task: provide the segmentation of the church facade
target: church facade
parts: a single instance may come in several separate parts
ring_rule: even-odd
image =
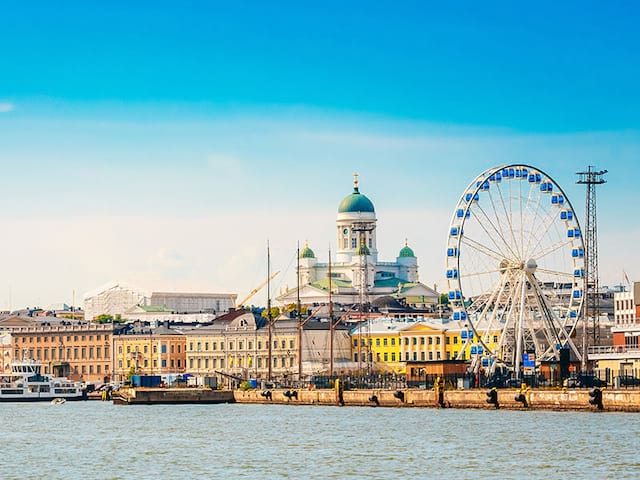
[[[356,173],[353,192],[345,197],[339,204],[336,222],[336,254],[330,265],[319,261],[308,244],[300,251],[299,266],[300,299],[303,304],[320,304],[329,302],[329,288],[333,302],[346,305],[364,304],[372,302],[381,297],[389,296],[404,300],[409,305],[414,305],[423,308],[437,303],[438,295],[434,290],[419,282],[417,257],[406,242],[393,262],[379,261],[376,236],[377,220],[374,205],[370,199],[360,192]],[[294,288],[277,298],[281,304],[297,303],[298,291]]]

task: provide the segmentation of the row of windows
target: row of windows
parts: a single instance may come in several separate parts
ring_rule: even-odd
[[[182,364],[181,359],[170,359],[170,363],[166,359],[162,359],[160,364],[162,368],[167,368],[167,364],[171,366],[171,368],[175,368],[182,369]],[[144,361],[137,363],[129,358],[126,362],[126,366],[128,369],[134,366],[146,368],[149,368],[149,363],[148,359],[144,359]],[[154,359],[152,363],[153,368],[158,368],[158,360]],[[123,360],[118,360],[118,368],[122,369],[124,364]]]
[[[55,343],[56,341],[61,343],[64,341],[62,336],[54,336],[39,335],[35,336],[29,336],[29,343],[34,343],[34,337],[37,344],[41,342],[46,343],[50,342]],[[96,341],[102,341],[102,335],[96,335],[95,338]],[[74,342],[78,342],[79,336],[74,334],[73,339]],[[94,335],[88,335],[89,342],[94,341]],[[86,335],[81,335],[80,337],[82,342],[86,341]],[[66,336],[66,342],[71,342],[72,336]],[[27,343],[27,337],[22,336],[22,343]],[[105,341],[109,341],[109,336],[105,334],[104,339]]]
[[[616,309],[617,310],[630,309],[635,308],[631,299],[625,299],[623,300],[616,300],[615,310]]]
[[[189,369],[208,369],[225,368],[225,358],[189,358]],[[241,368],[254,366],[254,358],[249,358],[245,359],[241,357],[236,358],[230,357],[227,362],[229,368],[236,367]],[[295,359],[291,356],[286,357],[272,357],[272,365],[275,369],[279,366],[284,367],[293,367]],[[266,357],[257,357],[255,360],[255,367],[259,368],[268,367],[268,361]]]
[[[79,360],[108,358],[110,355],[108,346],[103,347],[99,346],[93,347],[65,347],[46,347],[33,349],[29,349],[29,356],[38,360],[42,360],[46,361],[51,360]],[[20,353],[19,349],[15,349],[15,358],[20,358]]]
[[[132,347],[131,345],[126,345],[126,353],[132,353],[132,351],[136,353],[143,353],[145,354],[149,352],[149,345],[142,345],[142,352],[140,352],[140,346],[136,345]],[[172,354],[176,353],[181,353],[181,345],[177,343],[177,349],[175,344],[170,344],[170,353]],[[167,351],[167,345],[162,343],[161,348],[161,353],[166,355]],[[155,355],[158,350],[155,344],[152,347],[152,351]],[[119,345],[118,349],[118,353],[121,354],[123,353],[123,346]]]
[[[432,345],[441,345],[441,337],[439,336],[434,337],[430,336],[428,337],[404,337],[404,346],[415,345],[423,345],[427,344]],[[375,338],[375,346],[396,346],[396,338],[392,337],[393,338]],[[458,345],[460,337],[454,336],[456,337],[445,337],[445,344],[450,345],[450,338],[453,338],[453,345]],[[365,347],[368,343],[371,347],[373,344],[373,339],[369,339],[360,338],[360,345]],[[358,348],[358,338],[353,338],[353,346]],[[498,343],[498,335],[493,335],[493,343]],[[402,345],[402,339],[398,338],[397,345]]]
[[[398,353],[396,358],[396,352],[387,353],[389,352],[379,353],[379,352],[375,354],[376,356],[376,362],[390,362],[401,361],[401,353]],[[426,352],[415,352],[415,351],[410,354],[410,352],[405,352],[405,361],[426,361],[427,357]],[[437,351],[438,352],[428,352],[428,360],[441,360],[441,352]],[[446,359],[448,360],[452,358],[451,352],[446,352]],[[354,355],[354,362],[358,362],[358,354],[357,351]],[[366,357],[366,353],[362,353],[363,362]],[[371,362],[372,352],[369,352],[369,358]],[[453,352],[453,357],[457,356],[457,352]]]
[[[218,345],[223,352],[225,349],[225,343],[214,341],[212,342],[189,342],[189,351],[209,351],[211,346],[211,351],[218,351]],[[273,348],[276,349],[280,348],[285,350],[287,347],[287,341],[285,340],[277,341],[279,340],[273,340]],[[268,348],[268,343],[258,339],[257,344],[257,350],[263,350],[263,345]],[[254,348],[254,341],[246,341],[247,351],[252,351]],[[244,350],[245,342],[241,341],[237,341],[238,350]],[[289,349],[295,349],[295,341],[291,339],[288,341]],[[228,349],[233,351],[236,344],[231,340],[228,344]]]

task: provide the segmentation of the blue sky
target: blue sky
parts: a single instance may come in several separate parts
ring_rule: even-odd
[[[80,294],[116,278],[152,288],[209,289],[247,293],[264,278],[264,245],[270,237],[276,265],[288,272],[280,285],[291,284],[290,253],[305,237],[320,252],[331,245],[336,205],[350,190],[353,170],[361,172],[362,188],[377,205],[382,258],[393,259],[407,236],[419,256],[424,283],[442,283],[442,251],[450,213],[466,184],[485,168],[507,162],[531,163],[547,171],[566,189],[578,211],[583,211],[584,190],[574,185],[574,173],[589,164],[610,169],[609,183],[599,191],[602,282],[617,283],[624,267],[632,278],[640,263],[630,241],[639,234],[633,223],[636,182],[630,173],[640,152],[639,37],[635,24],[640,8],[631,2],[540,2],[526,8],[511,2],[455,2],[323,2],[321,6],[297,2],[161,2],[65,3],[4,1],[0,6],[0,163],[3,181],[0,204],[5,233],[0,258],[5,274],[0,281],[0,308],[69,301],[72,289]]]

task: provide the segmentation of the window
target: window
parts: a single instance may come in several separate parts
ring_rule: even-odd
[[[98,346],[97,348],[96,346],[96,356],[98,359],[102,358],[102,347]]]
[[[217,342],[213,341],[215,342],[212,342],[212,350],[215,350],[213,351],[217,350]]]
[[[397,353],[393,352],[391,354],[391,361],[395,362],[396,360],[396,354]]]
[[[419,353],[421,353],[421,361],[425,361],[425,352],[423,351]]]
[[[428,344],[431,345],[433,344],[433,337],[429,336],[431,337],[428,337]]]
[[[391,345],[394,346],[395,346],[395,338],[391,338]]]
[[[145,359],[144,362],[144,367],[147,368],[148,366],[148,359]]]
[[[93,341],[93,335],[89,335],[89,340],[90,342]]]
[[[376,346],[380,346],[380,339],[378,338],[377,337],[375,341],[376,345]]]
[[[146,345],[144,345],[143,349],[143,353],[146,354],[148,353],[148,346]]]
[[[127,353],[131,353],[131,346],[129,345],[127,345],[126,351]]]
[[[96,340],[99,341],[101,340],[101,335],[96,335]]]
[[[413,361],[417,361],[417,352],[414,351],[413,354]]]
[[[199,358],[197,360],[197,369],[201,369],[202,365],[202,360],[203,359]]]
[[[407,347],[409,344],[409,338],[407,337],[405,337],[404,342]]]
[[[161,352],[162,354],[166,354],[167,352],[167,346],[166,344],[162,344],[161,347]]]
[[[208,351],[209,349],[209,342],[205,342],[205,351]],[[167,352],[162,352],[165,353]]]
[[[294,359],[293,357],[290,357],[289,360],[290,367],[293,367]]]
[[[357,245],[357,241],[356,238],[352,238],[351,244],[351,248],[355,249]]]
[[[372,248],[373,246],[372,238],[369,238],[368,242],[369,244],[369,248]]]
[[[248,350],[252,350],[253,348],[253,343],[252,341],[248,341]]]
[[[495,335],[493,337],[493,342],[494,344],[498,343],[498,337],[499,336]]]
[[[194,343],[192,342],[190,342],[189,346],[189,350],[192,351],[194,350]]]
[[[454,344],[458,344],[458,337],[456,336],[457,337],[453,337],[453,342]]]
[[[439,360],[441,359],[441,352],[439,351],[437,352],[436,353],[436,359]]]
[[[417,338],[415,337],[412,338],[412,343],[413,345],[417,345]]]
[[[96,372],[97,374],[101,374],[101,365],[97,365],[96,368],[97,371]]]
[[[74,350],[74,359],[78,359],[79,357],[79,351],[77,347],[75,347]]]
[[[233,342],[229,342],[229,350],[233,350],[234,348],[234,344]]]
[[[386,352],[384,352],[384,361],[387,362],[388,360],[388,353]]]
[[[354,353],[354,362],[358,362],[358,353],[356,353],[358,352]]]
[[[385,338],[383,340],[383,345],[386,346],[387,346],[388,340],[389,339]]]
[[[440,337],[436,337],[436,344],[439,345],[441,344],[441,339]]]
[[[239,350],[243,350],[243,343],[244,342],[240,341],[238,343],[238,348]]]
[[[181,353],[181,346],[182,345],[178,344],[177,349],[177,353]]]
[[[205,369],[208,369],[209,367],[209,360],[210,359],[206,358],[205,357],[204,364]]]
[[[162,359],[161,365],[164,369],[165,367],[166,369],[167,363],[166,359]]]
[[[289,343],[289,348],[292,349],[294,348],[294,341],[292,338]]]
[[[409,352],[405,352],[405,361],[409,361]]]
[[[93,359],[94,357],[94,347],[89,347],[89,359]]]
[[[286,348],[286,344],[285,340],[282,340],[281,343],[281,348],[284,349]]]
[[[105,358],[108,358],[109,356],[109,346],[105,346],[104,349],[104,354]]]
[[[262,341],[258,341],[258,350],[261,350],[262,348]]]
[[[358,346],[357,339],[354,339],[353,342],[353,346],[356,347]],[[378,340],[378,346],[379,344],[379,338]]]
[[[277,357],[273,357],[273,367],[277,367]]]
[[[86,359],[86,347],[82,347],[81,352],[81,357],[82,359]]]
[[[430,351],[429,354],[429,360],[433,360],[433,352]]]
[[[192,357],[191,359],[190,357],[189,362],[189,368],[193,369],[194,362]]]

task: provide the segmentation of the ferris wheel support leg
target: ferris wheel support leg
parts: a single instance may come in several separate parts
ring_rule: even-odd
[[[524,318],[525,296],[525,285],[522,281],[520,285],[521,291],[521,295],[519,316],[518,321],[517,334],[515,366],[515,373],[517,379],[521,379],[521,373],[522,347],[524,331]]]

